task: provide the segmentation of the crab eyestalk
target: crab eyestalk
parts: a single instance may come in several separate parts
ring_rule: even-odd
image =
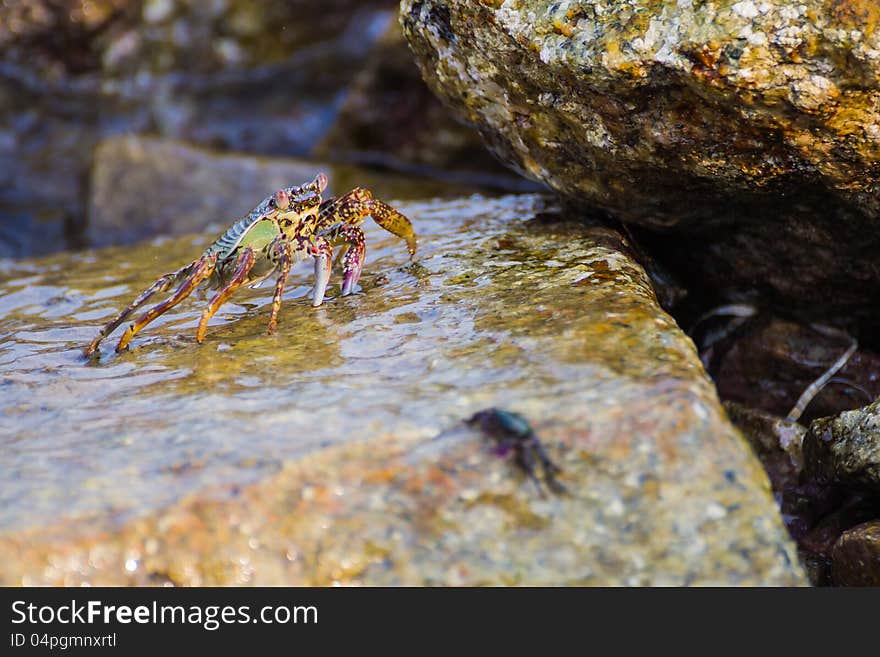
[[[273,200],[275,208],[283,211],[287,209],[290,205],[290,197],[284,189],[282,189],[277,191],[274,195]]]

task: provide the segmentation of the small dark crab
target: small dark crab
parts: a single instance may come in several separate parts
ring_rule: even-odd
[[[357,188],[337,198],[321,199],[328,182],[325,174],[319,174],[312,182],[296,187],[281,189],[265,199],[247,215],[236,222],[204,251],[200,257],[176,271],[162,276],[101,330],[84,352],[88,358],[97,351],[100,342],[154,295],[179,285],[173,295],[141,315],[123,334],[116,348],[116,352],[124,350],[137,332],[182,301],[201,285],[217,291],[202,314],[196,334],[199,344],[203,341],[209,320],[241,285],[254,286],[273,274],[278,272],[268,329],[269,335],[274,331],[285,285],[292,264],[309,257],[314,259],[315,282],[312,294],[312,306],[322,305],[333,263],[333,247],[341,246],[336,261],[342,268],[342,296],[351,294],[360,277],[365,257],[366,243],[360,225],[369,215],[384,229],[405,240],[411,259],[416,249],[416,238],[411,222],[394,208],[372,197],[369,190]]]
[[[539,469],[544,482],[551,491],[557,494],[567,493],[567,489],[555,478],[562,471],[549,457],[534,430],[522,416],[514,412],[496,408],[489,408],[478,412],[464,422],[468,425],[475,428],[496,441],[499,454],[503,455],[512,449],[515,454],[516,463],[535,484],[542,494],[541,480],[538,476]]]

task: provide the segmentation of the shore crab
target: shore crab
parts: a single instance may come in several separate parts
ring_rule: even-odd
[[[312,294],[312,306],[322,305],[333,264],[333,247],[341,246],[335,261],[342,267],[342,297],[351,294],[361,275],[366,249],[365,237],[359,225],[370,215],[384,229],[405,240],[411,259],[416,251],[416,238],[411,222],[393,207],[373,197],[369,189],[357,188],[339,197],[323,200],[322,195],[328,185],[327,177],[321,172],[314,180],[301,186],[282,189],[269,196],[220,236],[194,261],[171,273],[163,275],[152,285],[137,296],[131,304],[103,327],[98,335],[83,351],[88,358],[97,351],[99,344],[150,298],[179,284],[172,295],[143,314],[127,328],[116,347],[117,352],[124,350],[139,331],[186,298],[200,286],[218,290],[202,313],[196,334],[197,343],[203,342],[209,320],[241,285],[255,286],[274,273],[278,273],[268,327],[269,335],[275,330],[283,292],[292,264],[309,257],[314,259],[315,282]]]
[[[464,421],[467,426],[477,429],[495,441],[497,454],[505,456],[510,450],[514,451],[516,463],[533,482],[543,496],[541,481],[538,475],[539,469],[546,486],[555,494],[563,494],[568,491],[556,478],[561,472],[561,468],[553,463],[533,429],[521,414],[493,407],[478,412]]]

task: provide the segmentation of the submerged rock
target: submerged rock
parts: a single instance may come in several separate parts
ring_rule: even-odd
[[[97,365],[85,366],[79,353],[100,325],[159,275],[194,257],[213,235],[11,265],[0,280],[2,388],[0,410],[16,427],[15,436],[2,437],[6,468],[0,492],[0,584],[403,584],[792,585],[806,582],[769,490],[767,476],[724,412],[689,340],[660,308],[643,269],[630,258],[624,241],[608,228],[565,221],[538,196],[397,204],[414,223],[421,245],[412,263],[397,239],[370,227],[361,295],[329,300],[317,310],[307,304],[309,272],[293,272],[275,336],[264,335],[271,289],[237,295],[217,315],[202,346],[192,338],[202,304],[187,301],[137,336],[133,352],[114,356],[109,345]],[[497,446],[463,422],[491,405],[517,412],[536,430],[567,494],[542,494]],[[34,461],[35,448],[56,458]]]
[[[811,424],[803,445],[806,474],[819,481],[835,483],[880,494],[880,399],[867,407],[841,413],[837,416],[817,419]]]
[[[875,256],[880,243],[880,11],[872,0],[847,2],[767,0],[763,2],[657,2],[645,0],[500,0],[486,3],[463,0],[402,0],[399,18],[429,86],[463,118],[477,126],[489,146],[509,165],[578,204],[603,207],[623,220],[669,234],[659,245],[687,280],[730,292],[756,289],[807,314],[850,310],[851,319],[877,325],[874,311],[880,288],[880,267]]]
[[[834,551],[835,547],[846,532],[864,523],[875,520],[878,516],[878,508],[876,501],[859,495],[843,495],[837,488],[837,494],[829,496],[826,501],[830,501],[836,496],[835,509],[823,517],[805,534],[797,537],[801,558],[814,584],[824,586],[844,583],[836,581],[832,571],[835,565]],[[849,558],[845,555],[840,561],[841,565],[849,562]],[[828,487],[825,492],[832,493],[832,488]]]

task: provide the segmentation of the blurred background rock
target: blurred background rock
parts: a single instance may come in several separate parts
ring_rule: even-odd
[[[118,149],[100,147],[103,141],[125,136],[131,152],[139,149],[129,141],[136,135],[156,139],[175,140],[211,149],[201,154],[193,175],[212,180],[212,151],[224,152],[217,178],[225,179],[238,168],[230,154],[267,155],[277,158],[322,158],[320,163],[292,162],[295,171],[324,166],[330,161],[360,163],[460,185],[518,190],[536,188],[504,170],[487,152],[473,131],[453,121],[424,84],[403,40],[394,0],[293,1],[269,0],[7,0],[0,4],[0,257],[37,255],[62,249],[140,239],[177,226],[173,221],[148,221],[148,206],[142,216],[112,217],[126,229],[103,232],[114,192],[103,187],[93,194],[94,170],[105,180],[123,181],[138,163],[125,158],[96,161],[96,154],[117,154]],[[217,185],[215,204],[229,208],[228,215],[212,218],[223,225],[260,199],[239,198]],[[204,228],[209,218],[200,216],[179,224],[185,231]],[[149,197],[151,178],[141,177],[141,193]],[[253,167],[248,159],[239,168]]]

